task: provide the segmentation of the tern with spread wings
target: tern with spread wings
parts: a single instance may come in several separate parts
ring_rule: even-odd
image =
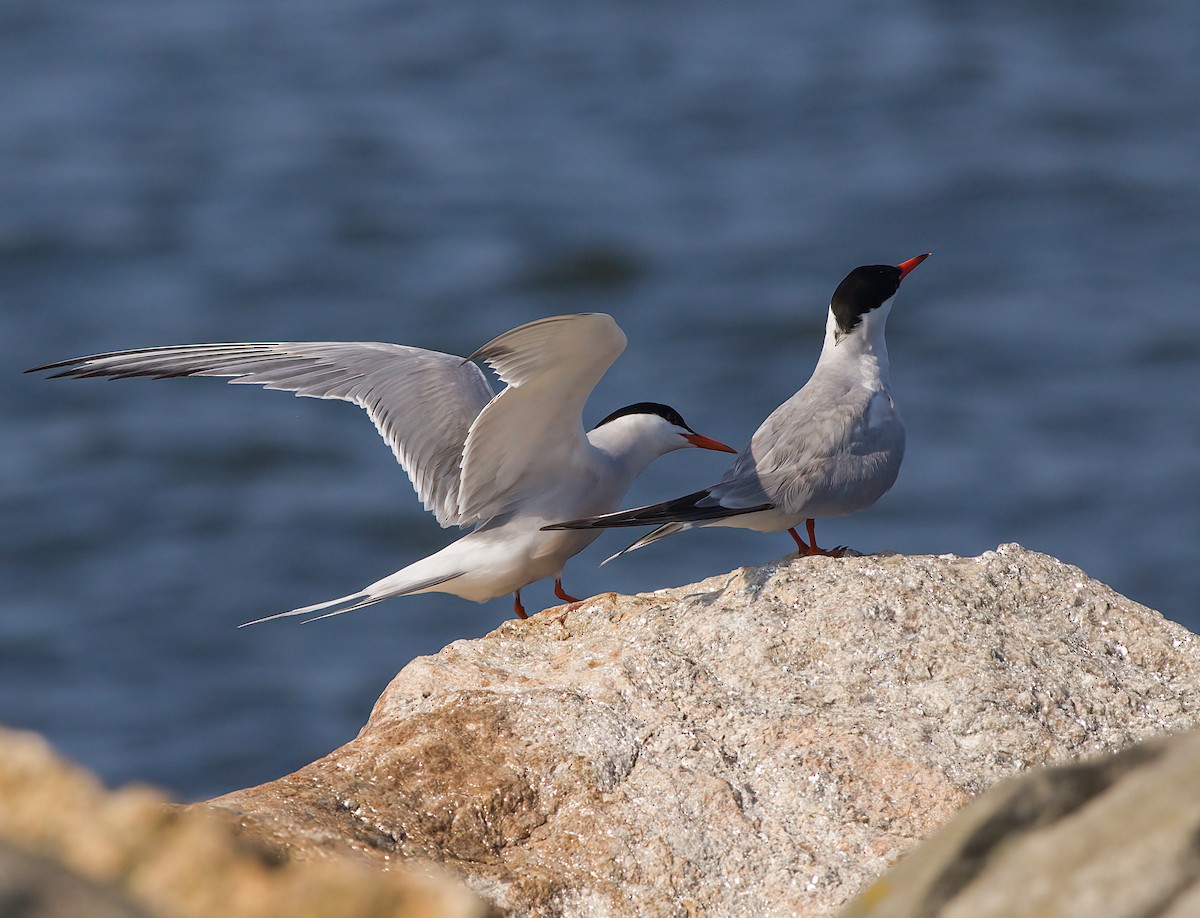
[[[721,480],[710,487],[676,499],[638,508],[570,520],[550,526],[551,531],[656,525],[655,529],[612,557],[637,549],[676,533],[704,526],[723,526],[762,531],[789,531],[802,555],[840,555],[845,549],[824,550],[816,545],[814,519],[852,514],[870,506],[892,487],[897,477],[905,449],[905,431],[891,395],[885,325],[894,298],[904,278],[928,256],[928,252],[896,265],[863,265],[850,272],[836,288],[829,307],[822,351],[809,381],[765,420]],[[810,539],[806,542],[794,528],[804,522]]]
[[[656,403],[638,403],[612,413],[588,433],[584,430],[581,413],[588,396],[626,346],[626,337],[611,316],[595,313],[553,316],[530,322],[500,335],[466,358],[403,345],[384,343],[240,343],[169,346],[102,354],[49,364],[27,372],[52,371],[53,377],[151,377],[214,376],[312,397],[345,400],[363,406],[409,476],[420,499],[441,525],[475,528],[445,548],[347,596],[257,620],[304,614],[320,618],[358,609],[391,597],[428,592],[448,593],[479,602],[512,593],[515,615],[526,617],[519,590],[537,580],[553,577],[558,598],[575,602],[560,582],[565,562],[595,540],[601,531],[544,531],[543,526],[566,518],[597,515],[615,508],[635,478],[656,458],[685,446],[737,452],[692,430],[675,409]],[[506,386],[497,396],[475,360],[489,364]]]

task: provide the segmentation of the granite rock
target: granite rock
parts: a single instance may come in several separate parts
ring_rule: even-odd
[[[412,662],[392,681],[357,739],[290,776],[211,801],[212,808],[233,811],[249,831],[303,859],[350,851],[378,866],[427,864],[445,867],[506,912],[532,916],[746,916],[832,913],[981,791],[1028,768],[1121,749],[1139,740],[1200,723],[1200,647],[1191,633],[1063,563],[1014,544],[977,557],[793,558],[634,598],[603,594],[575,607],[558,607]]]

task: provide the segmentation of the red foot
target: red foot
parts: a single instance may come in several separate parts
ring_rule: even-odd
[[[793,527],[787,530],[796,542],[799,554],[807,556],[844,557],[847,546],[841,546],[831,549],[823,549],[817,546],[815,538],[815,519],[806,519],[806,528],[810,541],[806,543]]]
[[[561,578],[555,578],[554,592],[557,597],[565,602],[572,603],[579,603],[583,601],[566,593],[562,586]]]
[[[514,592],[514,612],[519,619],[527,619],[528,617],[525,608],[521,602],[519,589],[518,591]]]

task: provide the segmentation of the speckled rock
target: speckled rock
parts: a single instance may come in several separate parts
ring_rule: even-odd
[[[93,776],[56,755],[39,736],[0,728],[0,914],[7,918],[149,918],[276,918],[345,918],[484,918],[491,910],[461,886],[446,879],[405,870],[387,874],[364,867],[357,859],[330,857],[300,864],[263,839],[247,835],[227,813],[170,805],[159,792],[141,786],[108,792]]]
[[[603,594],[574,609],[559,607],[410,663],[389,686],[357,739],[291,776],[215,800],[257,832],[304,856],[351,850],[380,865],[409,861],[442,864],[512,914],[537,916],[830,914],[981,790],[1030,766],[1119,749],[1135,741],[1200,722],[1200,648],[1192,634],[1053,558],[1007,544],[978,558],[924,557],[797,558],[635,598]]]
[[[1105,918],[1192,918],[1200,914],[1200,733],[1194,731],[1177,737],[1145,741],[1124,751],[1076,764],[1044,769],[1002,783],[969,806],[856,899],[842,918],[1007,918],[1024,915],[1054,918],[1101,915]]]

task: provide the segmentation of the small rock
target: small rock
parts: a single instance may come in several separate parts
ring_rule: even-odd
[[[0,842],[0,914],[7,918],[128,918],[150,918],[149,914],[115,891],[88,881],[64,867],[61,863],[36,857]]]
[[[1044,769],[1005,782],[983,795],[857,898],[843,914],[843,918],[1005,918],[1022,915],[1059,918],[1094,915],[1116,918],[1151,916],[1186,918],[1200,914],[1200,733],[1195,731],[1176,737],[1146,741],[1124,751],[1077,764]]]
[[[92,775],[58,757],[39,736],[0,728],[0,914],[7,918],[145,918],[158,915],[167,918],[345,918],[483,918],[490,910],[465,890],[442,877],[421,876],[407,869],[385,874],[347,858],[329,858],[303,863],[292,861],[283,850],[244,832],[226,812],[173,806],[156,790],[133,787],[109,793]]]

